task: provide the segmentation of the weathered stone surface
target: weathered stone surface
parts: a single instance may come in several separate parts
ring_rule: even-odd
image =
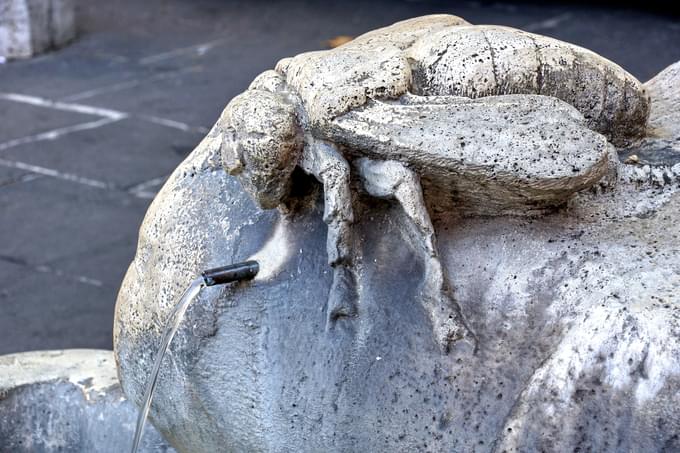
[[[247,191],[264,208],[276,208],[288,194],[290,177],[300,158],[302,147],[302,131],[295,119],[295,107],[284,100],[281,94],[265,90],[251,89],[233,99],[205,140],[204,146],[220,148],[225,147],[234,148],[235,152],[231,157],[225,154],[225,166],[231,174],[237,175]]]
[[[472,215],[537,214],[561,205],[576,191],[591,187],[604,176],[615,153],[605,138],[590,128],[596,128],[618,144],[645,133],[649,102],[639,83],[621,69],[594,54],[557,41],[544,41],[515,30],[464,25],[459,18],[438,15],[403,21],[330,51],[305,53],[278,63],[276,71],[267,71],[257,77],[246,92],[231,100],[202,146],[220,149],[224,164],[262,209],[286,203],[296,166],[322,183],[325,195],[324,220],[328,225],[327,258],[335,273],[329,296],[328,321],[355,314],[358,288],[355,270],[360,260],[354,244],[352,193],[350,186],[350,163],[357,159],[354,169],[367,192],[375,197],[398,200],[417,233],[413,237],[422,254],[428,257],[422,303],[430,313],[434,335],[444,351],[463,337],[474,344],[473,335],[452,296],[446,274],[442,270],[426,200],[432,211],[460,210]],[[467,97],[453,96],[449,87],[462,85],[452,80],[469,62],[450,47],[462,46],[464,52],[487,52],[491,61],[505,39],[516,51],[503,56],[514,66],[507,81],[496,80],[494,62],[488,75],[473,64],[464,86],[479,86],[482,99],[475,100],[477,92],[462,91]],[[594,86],[602,86],[599,111],[592,112],[594,97],[587,92]],[[532,55],[549,44],[550,50],[533,59],[516,58],[517,52],[530,50]],[[507,94],[534,90],[553,96]],[[433,62],[425,49],[442,48]],[[542,77],[560,65],[558,78]],[[512,80],[519,74],[535,81]],[[548,54],[562,57],[546,62]],[[445,55],[447,64],[439,65]]]
[[[76,32],[74,0],[0,0],[0,56],[7,58],[26,58],[50,49],[61,47],[75,37]]]
[[[680,318],[678,246],[680,201],[677,182],[659,189],[643,182],[638,189],[623,178],[614,193],[579,195],[566,211],[533,220],[505,217],[460,219],[452,217],[435,225],[440,249],[457,298],[479,338],[477,354],[455,350],[443,356],[429,335],[429,320],[417,301],[423,263],[405,241],[398,207],[369,200],[369,209],[361,210],[356,224],[364,258],[358,314],[326,332],[324,302],[331,282],[324,247],[326,232],[318,207],[290,216],[257,209],[236,182],[221,170],[218,155],[194,154],[177,170],[151,208],[140,233],[139,250],[122,287],[117,307],[115,345],[125,392],[138,403],[158,343],[163,321],[186,284],[202,269],[255,256],[262,262],[262,279],[236,288],[207,290],[188,313],[163,368],[152,420],[179,451],[502,451],[501,445],[530,451],[550,444],[602,451],[679,449],[677,434],[678,323]],[[538,400],[544,381],[561,389],[544,402]],[[572,349],[574,338],[589,343]]]
[[[502,94],[539,94],[558,98],[572,105],[582,112],[591,128],[606,135],[615,144],[622,145],[643,135],[649,111],[649,99],[639,81],[617,65],[586,49],[546,37],[500,26],[466,26],[449,28],[422,38],[413,45],[408,54],[413,63],[413,91],[420,94],[465,96],[474,98]]]
[[[606,174],[612,150],[605,137],[589,129],[578,111],[560,100],[546,96],[508,95],[474,99],[444,96],[434,99],[409,95],[397,102],[370,101],[367,105],[334,119],[324,135],[328,139],[376,159],[406,162],[427,180],[426,195],[431,205],[442,207],[451,206],[468,214],[496,215],[506,213],[525,213],[530,208],[537,211],[563,203],[577,191],[592,186]]]
[[[408,48],[420,38],[436,32],[443,29],[461,25],[471,25],[466,21],[459,17],[447,14],[433,14],[400,21],[388,26],[367,32],[355,38],[351,43],[351,48],[376,47],[383,45],[388,45],[395,46],[403,50]]]
[[[598,134],[582,109],[572,108],[556,96],[506,95],[475,99],[408,95],[412,65],[402,51],[420,38],[409,35],[407,21],[395,28],[400,45],[389,44],[386,29],[329,52],[307,54],[285,60],[251,84],[254,99],[276,99],[291,106],[272,130],[277,134],[299,124],[304,141],[284,209],[262,211],[242,188],[250,187],[222,171],[245,165],[239,140],[224,140],[230,125],[219,122],[207,140],[176,170],[153,203],[141,228],[138,252],[122,286],[116,308],[115,349],[125,392],[138,403],[168,314],[185,286],[203,269],[250,258],[259,259],[262,271],[253,282],[206,290],[189,311],[163,368],[151,419],[179,451],[533,451],[552,448],[591,451],[657,451],[679,449],[677,388],[679,379],[680,277],[680,176],[673,155],[648,157],[643,165],[622,164],[606,140],[628,121],[636,134],[646,129],[646,116],[629,115],[627,85],[608,84],[617,100],[611,122]],[[525,211],[548,197],[556,209],[541,216],[473,217],[464,208],[479,195],[499,204],[494,213],[502,214],[503,199],[525,197]],[[355,304],[339,316],[331,316],[348,281],[354,279]],[[450,338],[442,321],[460,321],[470,334],[441,347]],[[458,18],[435,17],[432,30],[466,28]],[[452,292],[450,313],[427,300],[439,291],[445,301]],[[644,140],[620,153],[647,155]],[[455,131],[471,134],[471,148],[461,146]],[[254,137],[266,140],[267,130],[254,130]],[[423,207],[427,200],[435,223]],[[633,88],[643,104],[644,91]],[[246,152],[265,157],[261,149]]]
[[[117,378],[114,358],[111,351],[93,350],[62,350],[58,351],[38,351],[0,356],[0,451],[16,453],[80,452],[104,452],[116,453],[130,449],[137,413],[136,407],[128,402],[122,392]],[[147,427],[140,452],[173,452],[153,427]]]
[[[453,95],[473,98],[507,94],[540,94],[558,98],[574,106],[583,114],[591,128],[606,135],[615,145],[623,145],[644,135],[649,109],[649,97],[638,80],[617,65],[586,49],[550,38],[500,26],[473,26],[454,16],[435,15],[405,21],[361,36],[336,49],[306,53],[281,61],[276,67],[300,96],[312,124],[321,127],[336,116],[363,105],[370,98],[395,98],[409,91],[421,95]]]
[[[651,111],[649,121],[649,135],[676,141],[680,141],[680,61],[668,67],[651,80],[645,83],[645,87],[652,97]]]
[[[650,183],[660,187],[675,184],[680,178],[680,61],[665,69],[649,81],[645,83],[645,87],[652,97],[651,110],[648,126],[647,136],[635,145],[619,151],[620,161],[632,163],[626,169],[632,181],[639,183]]]

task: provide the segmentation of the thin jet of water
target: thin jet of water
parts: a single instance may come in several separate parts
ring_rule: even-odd
[[[259,264],[254,260],[205,271],[189,285],[174,308],[170,315],[162,338],[162,342],[157,352],[155,360],[145,391],[142,408],[138,416],[135,433],[132,446],[131,453],[137,453],[157,383],[161,365],[171,342],[181,323],[188,307],[199,294],[204,287],[223,284],[252,278],[259,272]]]
[[[169,348],[169,346],[184,317],[186,311],[191,302],[199,295],[202,288],[206,286],[204,279],[202,276],[193,281],[185,291],[177,304],[174,308],[169,318],[160,348],[157,353],[150,377],[147,384],[143,400],[144,402],[141,410],[138,416],[131,452],[136,453],[138,449],[150,407],[153,395],[157,384],[160,368],[163,360]]]

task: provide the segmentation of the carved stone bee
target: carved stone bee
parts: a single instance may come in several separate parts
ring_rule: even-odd
[[[562,204],[575,192],[594,185],[607,173],[614,146],[633,142],[643,136],[649,113],[649,98],[639,82],[617,65],[585,49],[556,40],[505,27],[471,25],[456,16],[436,15],[407,20],[366,34],[336,49],[306,53],[280,61],[274,70],[264,72],[253,81],[247,91],[232,100],[202,144],[220,150],[225,168],[239,179],[245,189],[263,209],[277,208],[289,195],[292,171],[298,167],[317,178],[324,186],[324,220],[328,226],[328,260],[335,272],[328,305],[328,321],[355,314],[356,254],[352,239],[353,212],[349,173],[354,172],[369,195],[398,201],[417,232],[417,246],[426,262],[421,300],[431,319],[438,344],[446,351],[454,340],[474,337],[452,296],[447,277],[442,270],[428,208],[447,206],[469,215],[492,215],[539,213]]]

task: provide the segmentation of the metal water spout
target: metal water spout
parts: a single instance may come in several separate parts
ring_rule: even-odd
[[[207,270],[201,273],[205,286],[212,286],[226,284],[233,282],[252,279],[256,276],[259,271],[259,263],[256,261],[245,261],[247,262],[238,263]]]
[[[131,452],[136,453],[139,446],[157,382],[162,361],[179,326],[189,305],[199,295],[202,288],[251,279],[255,277],[260,269],[257,261],[246,261],[225,266],[209,269],[205,271],[189,285],[174,308],[167,321],[161,345],[158,350],[145,392],[142,407],[139,413],[132,445]]]

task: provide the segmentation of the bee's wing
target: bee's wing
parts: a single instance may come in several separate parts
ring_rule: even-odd
[[[564,198],[571,193],[594,184],[607,172],[607,164],[611,147],[604,136],[589,129],[582,115],[571,106],[555,98],[535,95],[515,95],[495,96],[475,99],[447,96],[421,96],[407,95],[397,100],[389,101],[371,101],[362,107],[335,118],[323,132],[326,138],[343,145],[356,153],[378,159],[403,161],[425,175],[438,175],[484,185],[492,179],[495,186],[512,188],[528,199]]]

